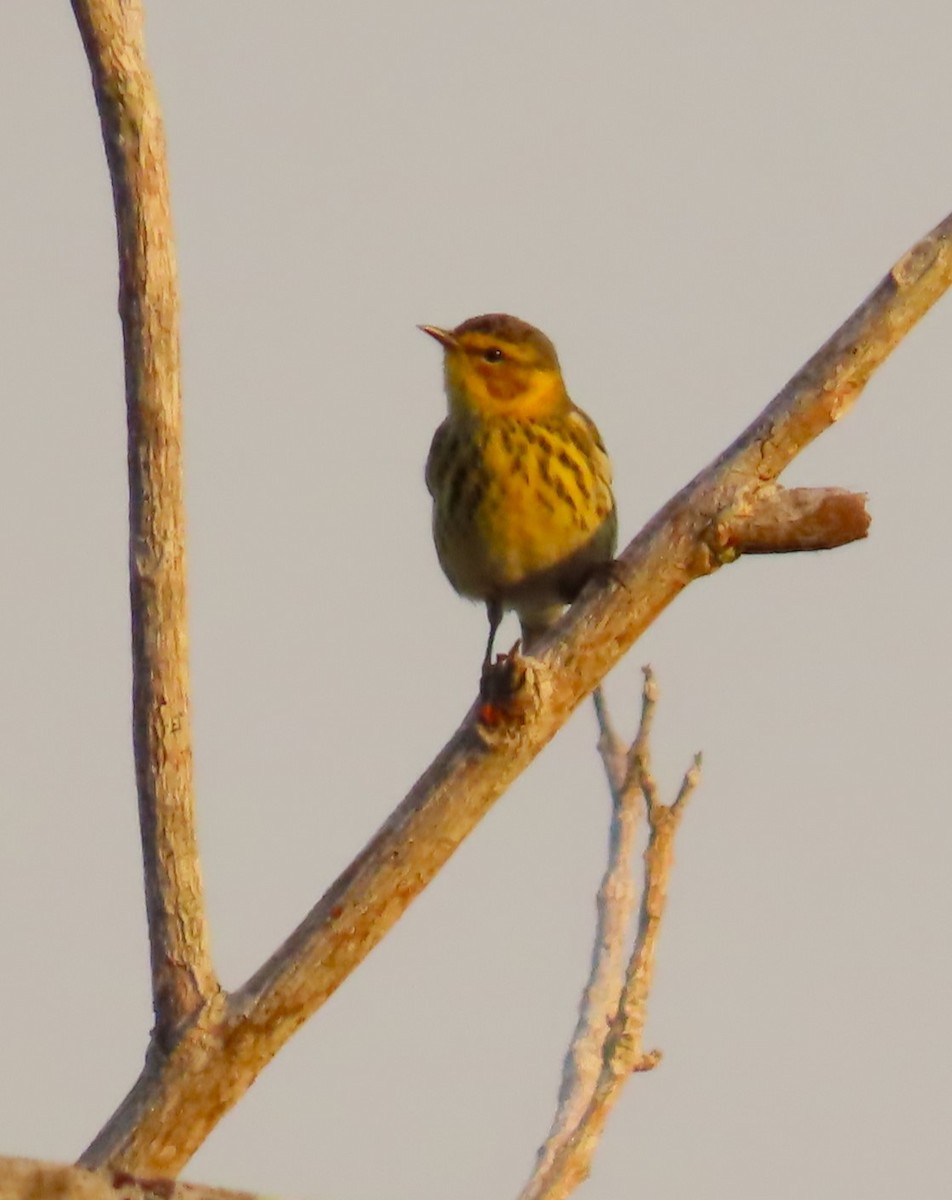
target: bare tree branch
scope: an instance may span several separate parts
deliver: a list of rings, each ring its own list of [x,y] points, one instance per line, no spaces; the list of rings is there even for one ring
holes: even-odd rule
[[[518,1200],[563,1200],[586,1178],[609,1112],[632,1074],[652,1069],[660,1060],[660,1052],[643,1050],[643,1038],[656,949],[673,861],[673,842],[684,808],[700,777],[700,755],[686,774],[673,804],[661,804],[651,767],[650,735],[657,693],[651,668],[646,668],[640,728],[627,755],[628,766],[620,792],[612,781],[620,748],[613,738],[611,761],[606,761],[613,798],[612,850],[615,844],[614,827],[623,799],[635,810],[643,798],[648,817],[649,831],[638,925],[623,984],[613,996],[604,992],[605,1005],[596,1007],[590,999],[598,967],[596,963],[582,999],[582,1014],[566,1060],[556,1120],[538,1156],[536,1168]],[[633,900],[623,889],[607,894],[603,886],[598,899],[598,928],[623,922],[627,930]],[[603,758],[608,722],[603,699],[597,700]],[[584,1074],[575,1064],[584,1061]]]
[[[130,591],[132,626],[133,734],[150,944],[156,1045],[170,1047],[176,1028],[195,1014],[218,989],[209,948],[194,819],[189,691],[179,366],[178,299],[164,137],[156,94],[144,59],[142,6],[139,0],[71,0],[88,57],[112,183],[117,225],[120,274],[120,312],[124,337],[130,501]]]
[[[146,1179],[135,1177],[124,1172],[111,1170],[89,1171],[78,1167],[47,1163],[29,1159],[0,1157],[0,1200],[86,1200],[259,1200],[254,1194],[178,1182],[168,1179]]]
[[[777,486],[762,489],[753,506],[743,510],[739,507],[721,517],[712,532],[712,548],[721,547],[724,554],[733,555],[811,551],[835,548],[866,537],[870,524],[865,495],[834,488],[807,488],[787,489]]]
[[[563,620],[535,648],[534,658],[522,660],[523,684],[510,718],[489,728],[480,720],[481,704],[476,700],[453,737],[374,837],[271,958],[227,1004],[215,998],[161,1061],[151,1060],[125,1100],[82,1158],[87,1165],[111,1164],[139,1172],[175,1174],[298,1027],[320,1007],[385,934],[504,791],[560,729],[575,708],[685,586],[735,557],[721,542],[717,527],[734,513],[752,510],[796,454],[846,413],[876,369],[952,282],[952,220],[950,216],[900,260],[879,286],[731,446],[665,505],[622,553],[614,577],[589,587]],[[658,817],[654,854],[664,853],[676,818]]]
[[[529,1198],[538,1182],[546,1177],[558,1151],[575,1130],[593,1096],[603,1064],[605,1036],[617,1014],[625,976],[629,934],[637,900],[633,874],[633,856],[642,800],[636,772],[630,769],[628,751],[613,728],[601,687],[593,692],[600,733],[598,747],[609,784],[612,805],[607,864],[596,899],[596,926],[590,974],[580,1001],[578,1021],[565,1059],[556,1112],[549,1134],[539,1150],[535,1170],[521,1197]],[[645,668],[641,721],[635,744],[646,745],[656,704],[656,688],[650,668]]]

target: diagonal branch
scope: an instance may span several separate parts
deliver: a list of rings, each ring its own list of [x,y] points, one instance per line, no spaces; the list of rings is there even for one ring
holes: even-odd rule
[[[876,369],[952,283],[952,215],[906,254],[858,309],[731,446],[666,504],[624,551],[611,578],[587,590],[562,621],[535,647],[536,657],[523,661],[525,676],[517,718],[486,728],[475,702],[455,734],[368,845],[323,896],[288,939],[229,1002],[212,1003],[161,1062],[152,1061],[82,1159],[88,1166],[109,1162],[131,1171],[174,1175],[297,1028],[320,1007],[385,934],[505,790],[560,729],[574,710],[660,613],[691,582],[737,556],[719,540],[718,528],[732,513],[752,511],[796,454],[846,413]]]
[[[112,183],[117,225],[128,432],[134,755],[144,864],[157,1046],[170,1046],[175,1028],[194,1015],[217,989],[209,948],[194,820],[186,610],[185,536],[179,380],[178,299],[164,137],[156,94],[144,57],[141,0],[71,0],[90,66]]]

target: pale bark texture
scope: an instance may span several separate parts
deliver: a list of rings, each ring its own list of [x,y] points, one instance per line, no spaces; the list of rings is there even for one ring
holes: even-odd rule
[[[870,523],[864,495],[833,488],[807,488],[787,489],[777,486],[773,490],[765,487],[752,507],[737,507],[723,516],[712,529],[711,546],[723,559],[743,554],[782,553],[832,549],[863,538],[867,535]]]
[[[210,958],[194,817],[189,691],[177,286],[164,136],[155,90],[144,59],[141,4],[136,0],[73,0],[73,7],[90,66],[113,189],[118,241],[120,309],[123,330],[128,447],[130,534],[129,552],[133,685],[133,738],[151,956],[156,1045],[170,1046],[176,1028],[193,1015],[218,988]]]
[[[537,1154],[536,1167],[518,1200],[564,1200],[588,1175],[607,1117],[631,1076],[654,1068],[662,1058],[659,1050],[644,1051],[643,1039],[657,946],[673,864],[674,839],[686,804],[699,783],[701,760],[697,754],[672,805],[662,804],[651,766],[651,735],[657,700],[657,688],[652,670],[646,667],[641,720],[634,742],[626,749],[612,726],[600,689],[594,693],[600,730],[599,746],[612,798],[612,818],[607,869],[596,900],[597,916],[596,939],[589,981],[583,993],[578,1024],[565,1061],[557,1111],[549,1135]],[[631,883],[631,859],[637,819],[642,809],[647,816],[648,832],[637,926],[627,965],[622,961],[637,894]]]
[[[534,1171],[519,1200],[534,1200],[566,1194],[587,1174],[597,1135],[588,1141],[581,1135],[597,1121],[599,1130],[624,1081],[635,1071],[649,1069],[661,1060],[659,1053],[642,1054],[641,1039],[646,1019],[654,951],[673,857],[658,858],[659,800],[650,767],[650,740],[657,700],[657,688],[652,670],[646,667],[641,719],[634,742],[627,748],[614,730],[600,687],[594,694],[600,733],[599,746],[612,800],[607,867],[596,898],[596,928],[590,976],[583,991],[576,1028],[566,1056],[556,1112],[548,1137],[539,1150]],[[649,827],[644,885],[640,894],[635,888],[632,862],[641,812],[647,813]],[[700,758],[696,759],[673,811],[677,814],[698,780]],[[593,1104],[606,1070],[619,1084],[597,1109]],[[642,909],[632,949],[630,929],[640,897]],[[641,981],[636,992],[626,985],[632,977]],[[645,904],[647,895],[655,897],[650,914]],[[666,829],[673,838],[677,816]]]

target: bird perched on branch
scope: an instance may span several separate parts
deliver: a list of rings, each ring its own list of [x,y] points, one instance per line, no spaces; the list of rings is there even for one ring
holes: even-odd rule
[[[426,483],[433,500],[433,534],[440,565],[458,594],[485,602],[490,626],[483,667],[491,665],[494,637],[505,610],[515,610],[521,622],[523,646],[526,651],[576,597],[592,573],[612,562],[618,535],[609,459],[595,424],[568,397],[554,345],[541,331],[519,319],[502,313],[474,317],[450,330],[428,325],[418,327],[443,345],[448,415],[434,435],[426,465]]]

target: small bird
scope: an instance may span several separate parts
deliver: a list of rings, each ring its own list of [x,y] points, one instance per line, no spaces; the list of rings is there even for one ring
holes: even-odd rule
[[[483,662],[484,675],[491,663],[495,635],[505,610],[515,610],[521,622],[523,650],[527,650],[577,596],[592,574],[612,562],[618,537],[610,461],[595,425],[568,397],[554,345],[540,330],[513,316],[496,313],[470,318],[451,330],[429,325],[418,326],[443,346],[448,414],[433,436],[425,471],[426,485],[433,499],[433,536],[441,568],[457,593],[486,603],[490,631]]]

